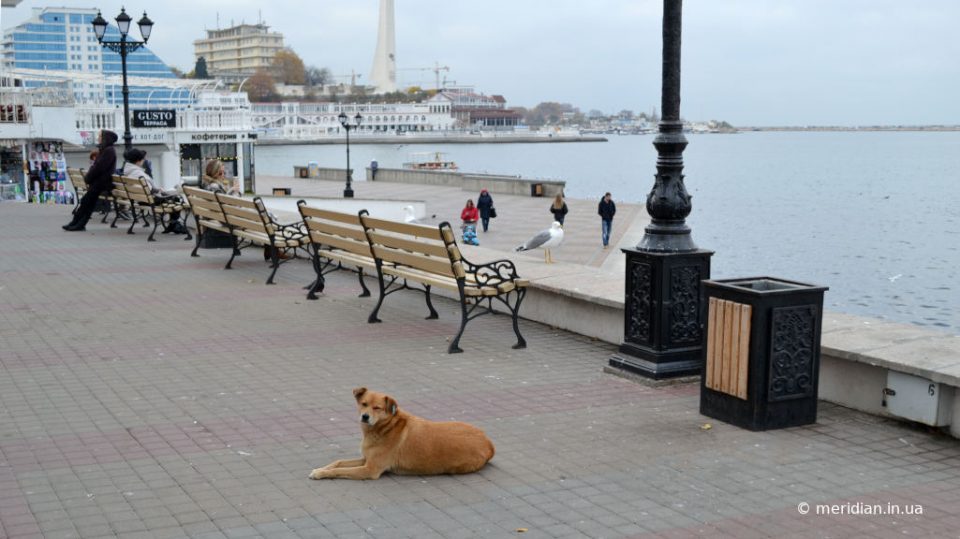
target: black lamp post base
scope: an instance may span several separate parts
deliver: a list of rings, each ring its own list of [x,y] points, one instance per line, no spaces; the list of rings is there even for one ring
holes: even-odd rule
[[[697,375],[701,375],[702,367],[701,347],[678,350],[659,351],[625,343],[620,347],[619,351],[610,358],[608,363],[611,368],[620,370],[657,380]]]
[[[704,295],[701,281],[710,278],[710,259],[714,252],[698,249],[686,252],[653,252],[636,249],[622,249],[626,256],[624,340],[617,353],[609,361],[610,367],[656,379],[672,378],[699,374],[702,369],[702,344],[705,321]]]
[[[354,192],[353,190],[348,188],[343,191],[343,194],[344,198],[353,198],[354,196]]]

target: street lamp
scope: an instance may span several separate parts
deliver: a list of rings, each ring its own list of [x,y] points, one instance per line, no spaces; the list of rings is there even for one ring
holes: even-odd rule
[[[143,17],[137,22],[143,41],[136,41],[128,39],[128,35],[132,19],[125,11],[123,7],[120,14],[115,18],[121,37],[119,41],[103,40],[108,24],[99,11],[97,17],[91,22],[97,39],[102,46],[120,55],[122,67],[122,89],[124,112],[124,140],[125,150],[132,149],[132,135],[130,131],[129,98],[129,92],[127,80],[127,66],[126,59],[128,54],[133,52],[145,45],[151,35],[153,23],[144,12]]]
[[[648,195],[646,205],[651,221],[641,242],[633,249],[622,249],[626,256],[624,342],[608,363],[612,367],[655,379],[700,374],[703,329],[705,320],[701,281],[710,278],[710,258],[714,252],[699,249],[694,243],[685,220],[692,208],[684,183],[682,154],[687,144],[680,115],[681,0],[663,0],[662,117],[658,127],[659,133],[653,143],[658,153],[654,186]]]
[[[341,112],[338,117],[340,123],[346,131],[346,155],[347,159],[346,182],[346,187],[343,193],[344,198],[353,198],[354,193],[351,186],[352,178],[352,171],[350,167],[350,140],[349,135],[351,130],[358,128],[361,123],[362,118],[359,112],[353,117],[353,123],[350,123],[349,119],[345,112]]]

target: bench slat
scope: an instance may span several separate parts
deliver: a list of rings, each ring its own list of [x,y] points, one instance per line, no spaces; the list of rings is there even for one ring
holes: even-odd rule
[[[378,244],[389,247],[406,250],[415,253],[444,258],[448,259],[448,251],[446,246],[442,244],[415,240],[393,235],[384,234],[375,230],[369,232],[370,239],[374,244]]]
[[[310,218],[306,218],[305,222],[309,229],[314,230],[329,235],[335,235],[349,238],[367,243],[366,235],[363,229],[359,227],[358,221],[353,224],[357,225],[353,228],[332,223],[320,221]]]
[[[444,260],[401,251],[376,244],[372,247],[374,257],[386,261],[404,265],[423,270],[430,273],[435,273],[443,276],[454,277],[454,272],[451,266],[449,259]]]
[[[300,205],[302,217],[315,218],[325,220],[333,221],[360,226],[359,215],[311,207],[306,205]]]
[[[392,232],[439,241],[443,241],[439,228],[423,225],[391,221],[372,217],[365,215],[360,218],[364,226],[369,229],[376,229],[382,232]]]
[[[346,251],[354,254],[371,258],[369,245],[365,242],[361,243],[355,240],[339,237],[340,236],[326,235],[311,231],[310,238],[312,242],[323,246],[327,246]]]

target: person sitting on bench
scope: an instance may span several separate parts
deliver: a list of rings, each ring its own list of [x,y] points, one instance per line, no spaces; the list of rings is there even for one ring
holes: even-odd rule
[[[132,148],[124,153],[125,162],[122,171],[122,175],[126,177],[140,179],[144,180],[151,192],[158,201],[171,200],[179,198],[179,193],[175,190],[163,190],[155,186],[152,179],[143,167],[146,159],[146,152],[136,148]],[[187,229],[180,219],[180,212],[177,211],[170,214],[170,222],[164,227],[164,233],[187,234]]]

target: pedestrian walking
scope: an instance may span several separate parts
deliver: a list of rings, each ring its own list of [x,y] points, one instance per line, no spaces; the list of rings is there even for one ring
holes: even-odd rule
[[[616,212],[616,205],[612,200],[611,193],[608,191],[600,201],[598,207],[598,213],[601,217],[602,231],[602,241],[604,250],[609,247],[609,240],[611,232],[613,219]]]
[[[550,211],[554,217],[554,221],[558,222],[562,225],[564,224],[565,216],[568,212],[568,209],[562,194],[558,193],[550,207]]]
[[[496,216],[492,198],[487,189],[482,189],[476,205],[477,207],[482,225],[483,232],[487,232],[490,219]]]
[[[101,130],[98,139],[99,150],[95,159],[84,178],[85,182],[89,187],[83,197],[71,222],[63,226],[64,231],[83,231],[87,223],[95,210],[100,195],[113,189],[113,176],[115,172],[117,160],[115,150],[113,146],[118,139],[117,133],[107,130]]]

